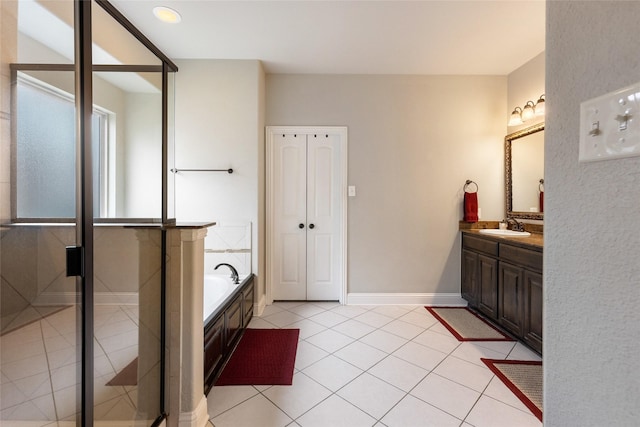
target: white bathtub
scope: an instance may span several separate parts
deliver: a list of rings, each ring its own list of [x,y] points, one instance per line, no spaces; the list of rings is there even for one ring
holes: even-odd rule
[[[240,285],[239,284],[234,284],[228,274],[205,274],[204,279],[203,308],[203,321],[206,321],[209,316],[223,303],[225,299],[237,290]],[[240,278],[240,284],[241,284],[248,275],[242,275]]]

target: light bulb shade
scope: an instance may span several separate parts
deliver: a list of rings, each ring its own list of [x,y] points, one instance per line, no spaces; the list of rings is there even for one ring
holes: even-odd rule
[[[523,110],[522,113],[521,117],[523,122],[525,122],[533,118],[535,114],[534,111],[534,105],[532,101],[528,101]]]
[[[522,110],[518,107],[516,107],[511,114],[509,119],[508,126],[515,126],[523,123],[521,114]]]
[[[545,95],[544,94],[540,96],[540,97],[536,103],[535,107],[534,108],[536,117],[537,116],[544,116],[545,114],[545,98],[544,100]]]

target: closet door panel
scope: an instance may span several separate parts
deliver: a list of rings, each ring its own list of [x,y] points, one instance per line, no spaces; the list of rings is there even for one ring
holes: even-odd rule
[[[298,299],[303,300],[307,298],[306,289],[306,250],[307,246],[306,237],[307,228],[306,207],[306,161],[307,157],[306,140],[304,135],[285,134],[275,136],[274,141],[272,159],[274,170],[273,182],[274,186],[273,206],[274,210],[273,214],[274,224],[273,249],[276,253],[272,272],[273,294],[274,299]]]
[[[308,146],[307,173],[307,218],[309,225],[307,232],[307,300],[338,300],[340,295],[341,271],[338,266],[342,265],[339,255],[341,247],[340,241],[343,182],[341,178],[340,161],[341,157],[339,136],[328,134],[311,134],[307,136]]]

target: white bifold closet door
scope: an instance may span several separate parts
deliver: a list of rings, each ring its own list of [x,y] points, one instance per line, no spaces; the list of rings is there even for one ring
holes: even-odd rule
[[[342,287],[343,273],[343,246],[342,235],[344,178],[342,168],[342,147],[340,134],[322,133],[299,134],[295,133],[272,134],[271,147],[271,199],[272,213],[271,272],[273,300],[339,300]]]

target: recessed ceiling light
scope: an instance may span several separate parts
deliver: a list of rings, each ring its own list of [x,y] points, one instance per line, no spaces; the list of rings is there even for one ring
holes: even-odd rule
[[[168,23],[179,23],[181,20],[181,16],[178,12],[173,9],[163,6],[153,7],[153,14],[161,21]]]

